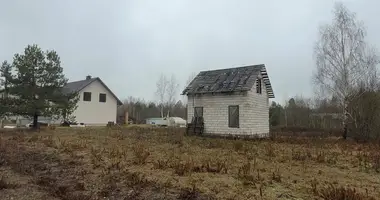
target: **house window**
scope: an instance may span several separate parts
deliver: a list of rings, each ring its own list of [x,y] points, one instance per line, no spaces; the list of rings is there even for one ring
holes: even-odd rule
[[[194,107],[194,117],[203,117],[203,107]]]
[[[239,106],[237,105],[232,105],[228,107],[228,124],[230,128],[239,128]]]
[[[262,94],[262,80],[261,79],[257,79],[256,84],[256,93],[261,94]]]
[[[106,102],[106,94],[102,93],[100,93],[99,96],[99,102]]]
[[[84,92],[83,95],[83,101],[91,101],[91,92]]]

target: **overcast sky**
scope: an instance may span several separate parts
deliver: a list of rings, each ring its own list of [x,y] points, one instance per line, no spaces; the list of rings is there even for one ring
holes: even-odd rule
[[[334,0],[166,0],[74,0],[63,1],[41,0],[1,0],[0,5],[0,60],[11,60],[15,53],[20,53],[29,44],[37,44],[44,49],[55,49],[60,56],[65,73],[71,81],[83,79],[87,74],[100,77],[116,94],[121,99],[132,96],[155,101],[156,82],[161,73],[176,76],[182,89],[190,74],[205,70],[234,67],[255,64],[265,64],[276,96],[275,100],[283,102],[286,98],[295,95],[311,96],[313,92],[310,77],[314,68],[313,47],[316,41],[319,25],[331,22]],[[346,0],[346,6],[357,14],[358,18],[364,21],[368,32],[368,42],[380,48],[380,24],[378,11],[380,0]]]

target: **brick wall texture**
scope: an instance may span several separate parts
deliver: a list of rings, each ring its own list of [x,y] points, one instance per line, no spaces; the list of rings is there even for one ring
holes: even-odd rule
[[[188,116],[188,123],[190,123],[194,113],[194,107],[203,107],[203,114],[205,126],[204,134],[235,135],[266,136],[269,134],[269,100],[265,88],[265,84],[262,84],[262,93],[260,94],[256,93],[256,86],[255,84],[249,92],[241,92],[230,94],[206,94],[193,96],[189,95],[188,100],[187,112]],[[228,128],[228,105],[239,105],[239,128]]]

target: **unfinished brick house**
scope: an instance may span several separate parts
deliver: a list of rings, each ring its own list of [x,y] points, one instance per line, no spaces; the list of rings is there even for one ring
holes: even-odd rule
[[[187,108],[188,123],[191,123],[194,117],[203,117],[204,127],[203,134],[234,135],[247,135],[263,137],[269,135],[269,98],[274,98],[274,93],[264,64],[259,65],[245,66],[241,67],[206,71],[201,71],[189,84],[182,93],[182,95],[187,95],[188,99]]]

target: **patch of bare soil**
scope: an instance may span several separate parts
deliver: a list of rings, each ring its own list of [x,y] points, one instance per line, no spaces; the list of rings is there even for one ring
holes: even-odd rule
[[[74,200],[107,199],[192,199],[213,199],[203,195],[197,191],[185,190],[181,191],[177,189],[169,189],[157,184],[153,181],[146,180],[144,176],[138,173],[126,170],[113,170],[112,166],[106,170],[96,170],[85,164],[83,155],[77,155],[73,152],[69,150],[60,151],[51,147],[53,141],[43,140],[40,143],[29,140],[24,140],[24,134],[3,139],[1,149],[0,199],[49,199]]]

